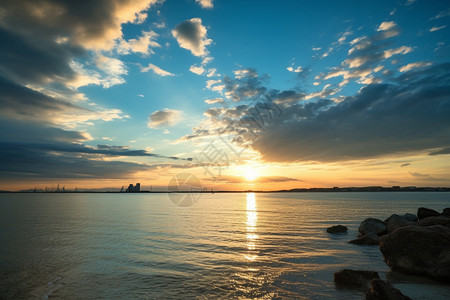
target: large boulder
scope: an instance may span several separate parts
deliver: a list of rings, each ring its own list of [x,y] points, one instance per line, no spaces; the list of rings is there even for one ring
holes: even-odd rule
[[[450,228],[440,225],[434,225],[430,226],[407,226],[399,228],[393,232],[384,236],[380,237],[380,249],[384,257],[385,262],[395,271],[426,276],[433,279],[445,282],[450,282]]]
[[[358,288],[366,290],[369,286],[369,282],[373,279],[378,279],[380,278],[377,272],[372,271],[344,269],[334,273],[334,281],[337,286],[344,287]]]
[[[446,216],[450,216],[450,208],[445,208],[442,213],[442,215]]]
[[[362,234],[360,235],[365,235],[371,232],[376,234],[379,235],[386,233],[386,226],[384,222],[378,219],[372,218],[368,218],[361,222],[361,223],[358,230]]]
[[[328,228],[327,227],[327,232],[330,233],[346,233],[348,228],[345,226],[339,225],[335,225],[337,226],[332,226]]]
[[[419,225],[424,226],[441,225],[445,226],[450,227],[450,216],[440,215],[442,216],[438,216],[428,217],[424,219],[421,219],[418,223]]]
[[[442,215],[438,212],[432,209],[427,208],[423,207],[419,207],[417,215],[419,220],[426,219],[424,218],[435,216],[439,216]]]
[[[353,240],[349,241],[349,243],[360,245],[378,245],[379,243],[379,236],[376,234],[372,232],[367,233],[369,234],[363,235]]]
[[[400,290],[399,290],[394,287],[389,283],[380,279],[372,280],[370,289],[366,293],[366,300],[413,300],[407,296],[402,294]]]
[[[414,222],[409,220],[415,219],[414,218],[407,215],[400,216],[396,214],[393,214],[383,222],[386,224],[387,232],[388,233],[390,233],[397,229],[397,228],[409,225],[411,225],[415,224]]]

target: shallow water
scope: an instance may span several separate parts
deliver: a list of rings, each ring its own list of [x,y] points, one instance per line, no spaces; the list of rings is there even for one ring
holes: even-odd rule
[[[359,223],[368,216],[383,219],[394,213],[414,213],[422,205],[439,211],[450,205],[450,193],[428,192],[381,192],[377,193],[331,193],[203,194],[192,207],[177,207],[163,194],[0,194],[0,298],[13,299],[47,299],[131,299],[198,298],[202,299],[237,298],[356,299],[364,299],[362,292],[336,288],[333,282],[333,272],[343,268],[374,270],[414,299],[449,299],[450,287],[419,277],[407,277],[390,273],[377,246],[359,246],[346,243],[356,236]],[[349,233],[341,235],[326,234],[326,228],[338,224],[349,226]]]

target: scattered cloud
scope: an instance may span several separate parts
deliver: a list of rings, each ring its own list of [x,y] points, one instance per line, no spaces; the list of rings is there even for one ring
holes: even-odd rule
[[[290,66],[286,68],[289,72],[292,72],[299,73],[303,71],[301,66],[299,66],[295,68],[293,67],[295,66]]]
[[[157,75],[162,76],[175,76],[175,74],[174,74],[162,69],[155,65],[151,63],[146,67],[142,67],[141,70],[141,72],[147,72],[151,70],[152,71]]]
[[[212,69],[208,69],[207,74],[206,76],[208,77],[212,77],[218,75],[216,76],[221,76],[217,74],[216,75],[217,69],[215,68],[210,68]]]
[[[192,65],[191,65],[189,69],[191,72],[198,75],[202,75],[205,71],[205,70],[202,66]]]
[[[426,67],[432,65],[432,63],[430,62],[414,62],[416,63],[411,63],[401,67],[399,70],[401,72],[406,72],[410,70],[415,68],[419,68]]]
[[[221,98],[216,98],[212,99],[209,99],[205,100],[205,103],[209,104],[224,103],[224,100]]]
[[[438,31],[447,27],[447,25],[442,25],[444,26],[434,27],[430,28],[429,31],[432,32]]]
[[[387,22],[382,22],[379,26],[377,30],[378,31],[385,31],[390,30],[396,27],[397,26],[395,22],[391,21]]]
[[[446,17],[450,16],[450,9],[446,9],[448,10],[442,11],[439,13],[434,17],[430,18],[430,20],[435,20]]]
[[[412,165],[409,163],[404,163],[399,166],[401,167],[406,167]]]
[[[121,54],[140,53],[145,55],[154,54],[154,51],[150,48],[161,47],[161,45],[155,41],[156,37],[159,35],[152,31],[144,31],[141,36],[137,39],[131,39],[127,41],[121,39],[117,48],[118,53]]]
[[[225,96],[229,99],[236,101],[240,101],[246,99],[254,99],[258,97],[264,93],[267,89],[261,85],[263,84],[264,77],[259,77],[257,71],[252,68],[243,69],[234,71],[235,76],[234,80],[226,75],[223,79],[225,86]]]
[[[198,2],[199,4],[202,8],[210,9],[213,8],[213,0],[196,0],[197,4]]]
[[[205,56],[209,53],[205,47],[212,43],[212,40],[207,38],[207,31],[206,27],[202,25],[202,20],[199,18],[192,18],[181,23],[176,26],[172,31],[172,35],[177,41],[180,47],[189,50],[195,56]]]
[[[154,128],[170,127],[175,125],[181,121],[182,117],[182,112],[178,110],[174,110],[166,108],[164,110],[160,111],[156,111],[152,113],[149,117],[148,122],[148,124],[147,124],[149,128]]]

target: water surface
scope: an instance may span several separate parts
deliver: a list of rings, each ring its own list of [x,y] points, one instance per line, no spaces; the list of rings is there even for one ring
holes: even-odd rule
[[[345,299],[364,299],[362,292],[335,288],[332,273],[343,268],[375,270],[415,299],[448,299],[449,287],[418,277],[405,277],[390,273],[382,258],[377,246],[359,246],[346,243],[356,236],[359,223],[368,216],[383,219],[394,213],[415,213],[421,205],[440,211],[450,203],[450,193],[428,192],[381,192],[377,193],[333,193],[203,194],[197,203],[190,207],[176,207],[165,194],[96,194],[70,193],[0,194],[0,298],[13,299],[44,299],[49,297],[59,299],[137,299],[192,298],[203,299],[226,298],[244,299],[248,298]],[[338,224],[349,226],[349,233],[342,235],[326,234],[326,228]]]

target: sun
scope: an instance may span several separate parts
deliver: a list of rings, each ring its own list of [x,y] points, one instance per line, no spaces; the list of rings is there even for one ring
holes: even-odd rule
[[[245,172],[245,177],[247,181],[254,181],[258,176],[258,175],[255,169],[251,168],[247,168]]]

